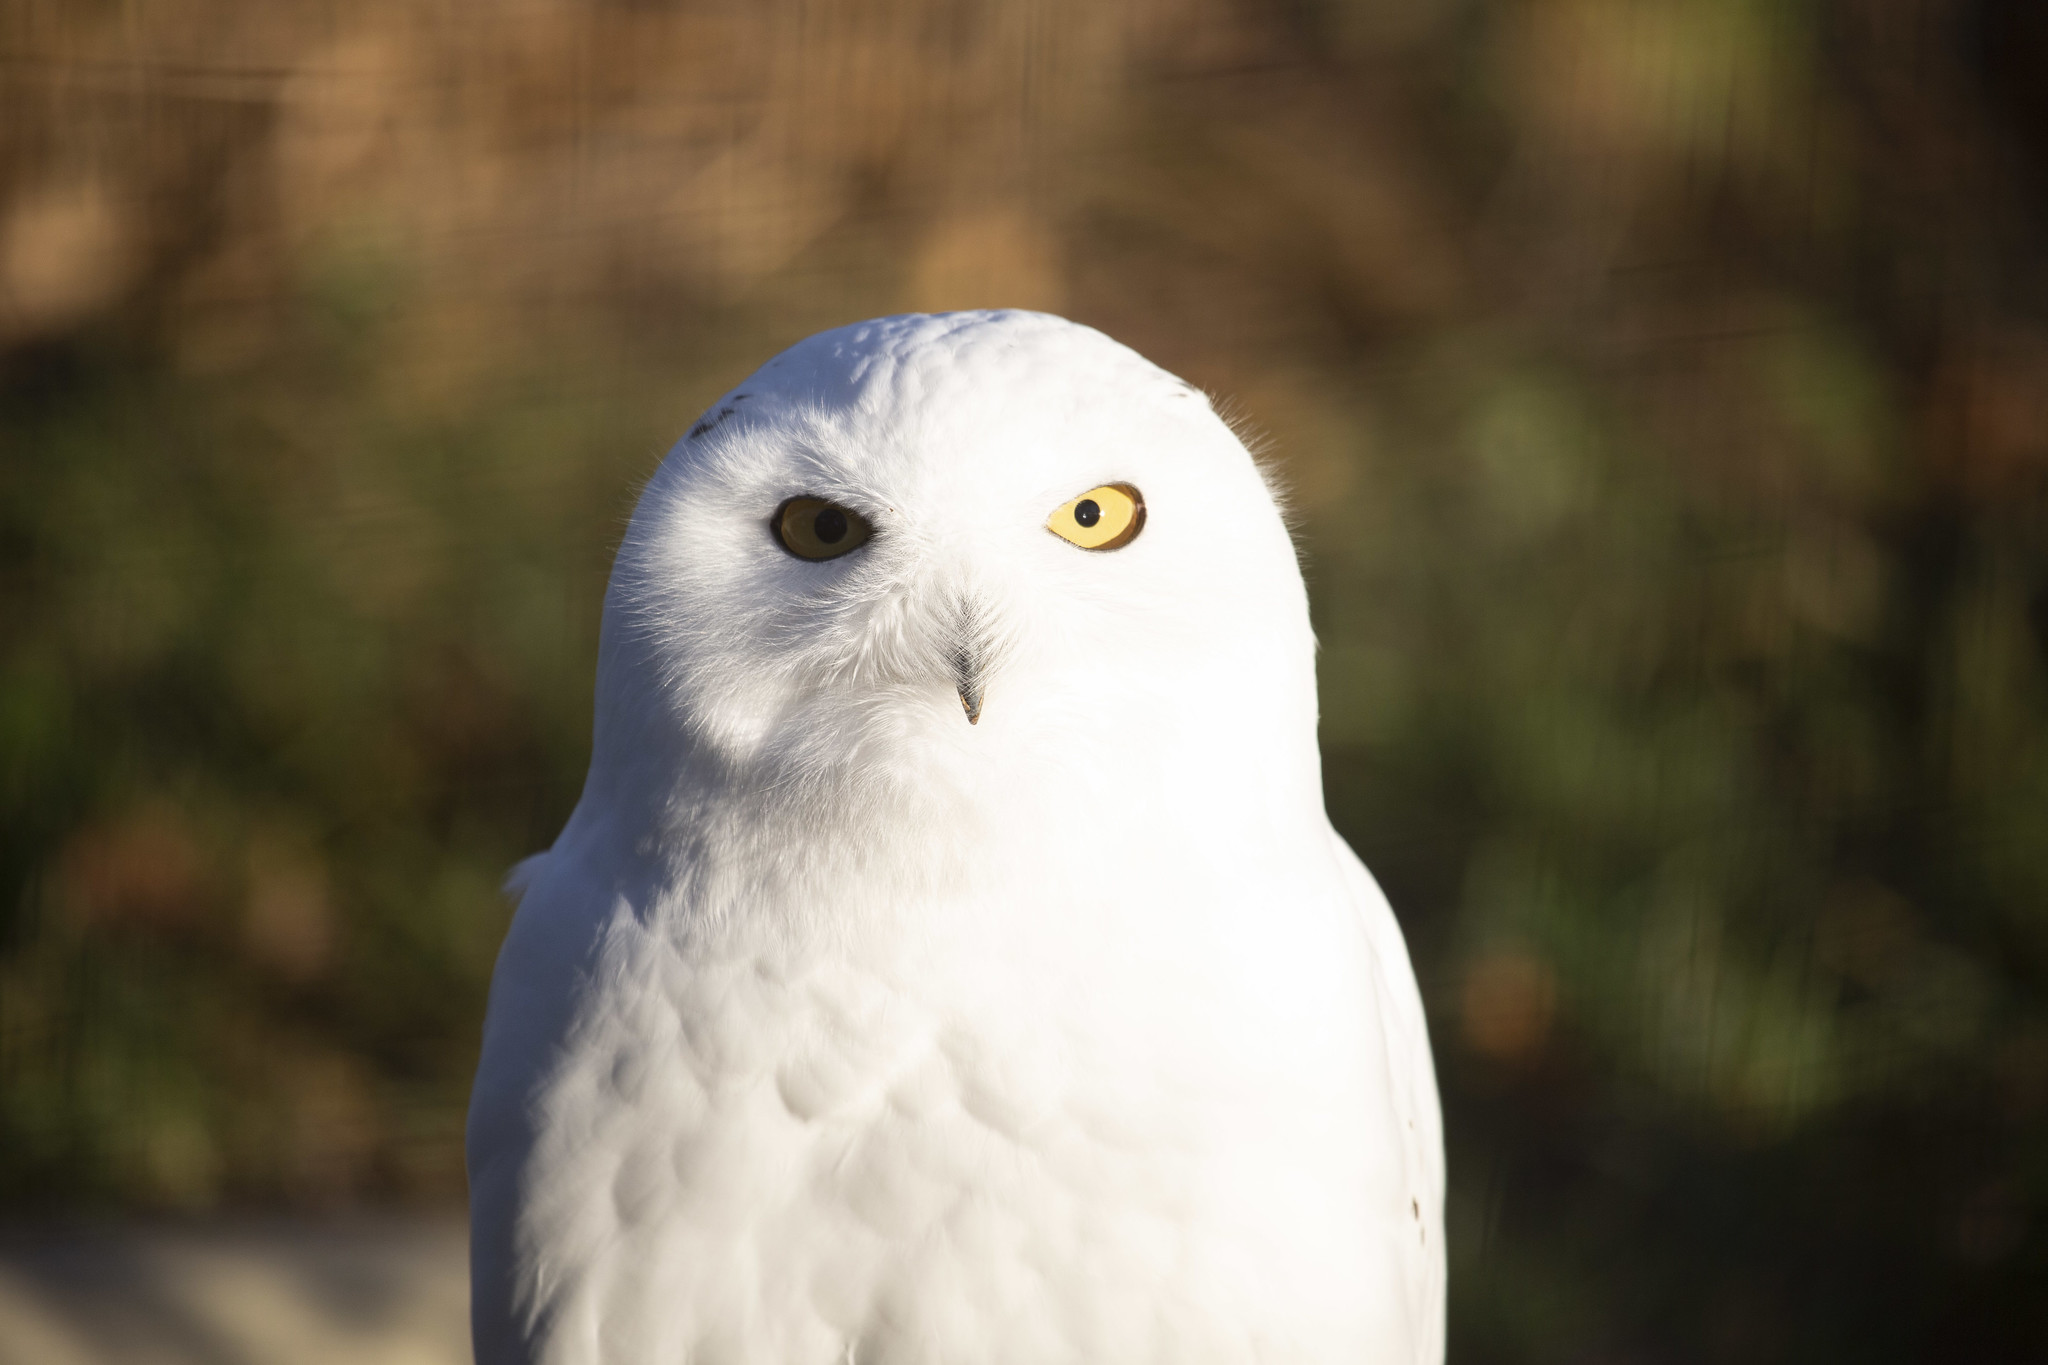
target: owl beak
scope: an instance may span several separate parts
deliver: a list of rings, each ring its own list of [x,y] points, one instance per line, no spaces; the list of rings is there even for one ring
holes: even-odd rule
[[[955,656],[955,678],[957,691],[969,725],[978,724],[982,710],[985,686],[978,660],[963,648]]]
[[[953,680],[969,725],[978,724],[983,708],[987,652],[976,629],[961,631],[951,657]]]
[[[982,713],[987,675],[994,650],[986,609],[972,596],[959,599],[951,633],[952,641],[949,660],[951,676],[969,724],[978,724]]]

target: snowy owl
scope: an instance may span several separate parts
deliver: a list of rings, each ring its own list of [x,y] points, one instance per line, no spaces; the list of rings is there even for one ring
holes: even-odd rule
[[[1008,311],[886,318],[824,333],[787,350],[717,403],[668,454],[641,496],[608,584],[598,657],[593,757],[580,801],[554,845],[514,871],[520,903],[496,968],[468,1128],[475,1342],[481,1365],[978,1365],[1440,1361],[1444,1310],[1442,1130],[1423,1012],[1400,930],[1376,884],[1327,822],[1320,785],[1312,633],[1294,546],[1256,464],[1203,394],[1095,331],[1048,315]]]

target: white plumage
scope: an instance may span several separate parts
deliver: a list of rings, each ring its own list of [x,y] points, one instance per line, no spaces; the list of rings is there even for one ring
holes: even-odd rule
[[[668,456],[642,496],[607,590],[592,763],[581,801],[554,846],[518,869],[523,898],[497,967],[468,1129],[478,1361],[634,1365],[1438,1362],[1444,1303],[1441,1126],[1422,1010],[1398,927],[1376,885],[1328,824],[1321,800],[1311,628],[1293,546],[1253,460],[1200,393],[1096,332],[1043,314],[997,312],[887,318],[812,337],[774,360],[714,407]],[[1048,531],[1049,515],[1107,484],[1142,495],[1142,532],[1120,548],[1092,551]],[[866,524],[873,538],[834,559],[800,558],[776,519],[796,496],[836,509],[815,534]]]

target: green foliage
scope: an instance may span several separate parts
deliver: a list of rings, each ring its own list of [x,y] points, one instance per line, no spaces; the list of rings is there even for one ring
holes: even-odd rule
[[[574,793],[587,744],[590,659],[606,549],[655,441],[530,374],[509,379],[491,407],[448,425],[378,410],[373,397],[304,390],[287,374],[250,389],[165,376],[146,360],[81,354],[17,396],[6,418],[23,457],[7,466],[9,616],[0,710],[8,719],[4,1003],[1,1181],[15,1198],[58,1192],[205,1204],[229,1192],[330,1197],[363,1186],[447,1192],[460,1188],[456,1141],[484,987],[506,913],[495,886],[505,867],[545,841]]]

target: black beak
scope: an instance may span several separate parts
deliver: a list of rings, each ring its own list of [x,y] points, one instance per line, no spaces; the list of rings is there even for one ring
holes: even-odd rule
[[[951,659],[952,678],[969,724],[978,724],[983,708],[986,673],[992,648],[982,615],[971,603],[962,603]]]
[[[969,724],[977,724],[982,712],[985,684],[978,652],[965,647],[956,652],[954,660],[954,675],[957,691]]]

